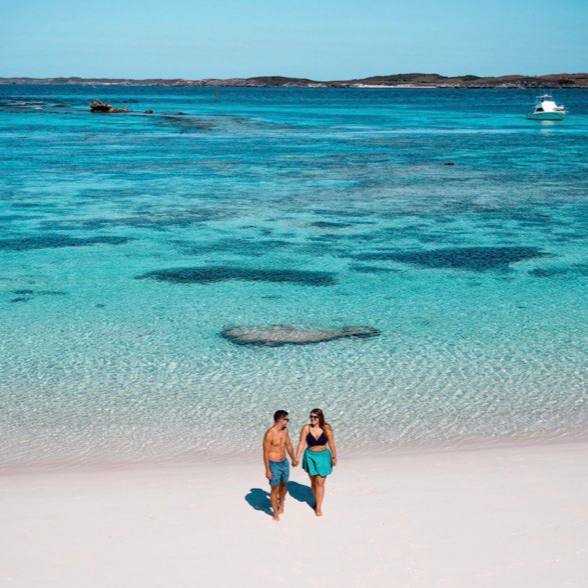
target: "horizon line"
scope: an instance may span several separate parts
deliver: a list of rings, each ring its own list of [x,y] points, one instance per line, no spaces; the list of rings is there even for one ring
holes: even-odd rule
[[[116,77],[84,75],[46,75],[42,76],[24,75],[0,76],[1,80],[22,79],[48,80],[61,79],[102,80],[123,80],[134,81],[153,80],[174,81],[178,80],[187,82],[198,81],[217,80],[221,81],[234,80],[266,79],[279,78],[295,80],[302,80],[320,83],[350,81],[377,78],[385,78],[403,76],[430,76],[448,79],[470,78],[487,79],[511,77],[536,78],[559,76],[588,76],[588,72],[563,72],[541,73],[540,74],[506,73],[495,75],[482,75],[467,73],[456,75],[447,75],[434,72],[404,72],[381,74],[372,74],[361,77],[318,79],[300,76],[277,74],[268,74],[248,76],[210,77],[193,78],[180,76],[170,77]]]

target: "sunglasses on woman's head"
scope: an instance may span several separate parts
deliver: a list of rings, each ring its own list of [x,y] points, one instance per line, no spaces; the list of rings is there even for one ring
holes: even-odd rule
[[[320,418],[316,415],[310,415],[310,419],[317,419]]]

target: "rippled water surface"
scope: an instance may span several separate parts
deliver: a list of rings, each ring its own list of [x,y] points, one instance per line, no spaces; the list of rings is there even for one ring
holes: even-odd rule
[[[313,406],[324,408],[345,451],[385,450],[576,438],[588,433],[588,287],[588,90],[568,90],[555,93],[571,112],[564,122],[540,123],[524,119],[535,98],[531,91],[497,90],[221,89],[112,88],[0,86],[0,464],[4,467],[192,458],[255,451],[275,408],[290,409],[295,430]],[[379,336],[338,338],[311,345],[242,346],[220,335],[225,328],[276,324],[330,331],[344,327],[371,326]],[[102,115],[87,112],[93,97],[131,108],[132,114]]]

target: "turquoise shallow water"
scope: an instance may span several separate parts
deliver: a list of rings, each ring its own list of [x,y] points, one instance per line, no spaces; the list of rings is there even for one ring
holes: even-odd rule
[[[550,124],[525,120],[535,93],[511,90],[222,89],[219,101],[211,89],[116,88],[0,86],[0,407],[0,464],[5,467],[188,459],[254,452],[275,408],[290,409],[296,429],[312,406],[324,408],[345,451],[390,451],[578,438],[588,434],[587,303],[588,259],[588,90],[561,90],[555,96],[571,110],[567,120]],[[219,335],[225,327],[271,324],[324,328],[365,325],[379,329],[380,337],[343,339],[308,346],[252,347],[235,345]],[[92,97],[156,114],[94,115],[86,111]],[[155,280],[146,273],[196,268],[197,281]]]

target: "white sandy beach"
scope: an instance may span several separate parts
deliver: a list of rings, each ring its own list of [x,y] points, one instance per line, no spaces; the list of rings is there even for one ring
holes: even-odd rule
[[[91,472],[19,473],[2,477],[0,501],[0,585],[9,587],[85,587],[302,586],[495,587],[585,587],[588,554],[588,443],[569,444],[349,459],[343,456],[328,484],[323,519],[316,518],[304,499],[308,496],[307,479],[300,469],[295,470],[284,517],[276,524],[264,510],[268,499],[260,460],[236,464],[196,464],[192,466],[138,467]]]

